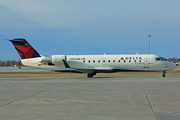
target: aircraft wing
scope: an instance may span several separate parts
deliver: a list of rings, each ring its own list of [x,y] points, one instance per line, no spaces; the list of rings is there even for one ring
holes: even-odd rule
[[[113,71],[113,69],[108,67],[101,67],[87,68],[71,68],[67,62],[65,62],[67,61],[63,59],[64,64],[65,68],[70,68],[75,70],[79,72],[88,73],[89,74],[99,72],[108,72]]]
[[[88,74],[102,72],[110,72],[114,70],[110,68],[72,68],[79,72],[88,73]]]

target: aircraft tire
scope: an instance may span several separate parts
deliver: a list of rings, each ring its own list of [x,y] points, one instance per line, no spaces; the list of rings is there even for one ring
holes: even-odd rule
[[[167,76],[165,75],[166,71],[163,71],[162,77],[163,77]]]
[[[88,78],[92,78],[93,76],[93,74],[88,74],[87,76]]]

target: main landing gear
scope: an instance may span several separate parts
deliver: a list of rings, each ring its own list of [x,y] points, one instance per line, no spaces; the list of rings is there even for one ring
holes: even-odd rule
[[[167,71],[163,71],[162,77],[165,77],[166,75],[165,76],[166,72]]]
[[[97,74],[95,73],[90,73],[92,74],[87,74],[87,77],[90,78],[91,78],[95,75]]]

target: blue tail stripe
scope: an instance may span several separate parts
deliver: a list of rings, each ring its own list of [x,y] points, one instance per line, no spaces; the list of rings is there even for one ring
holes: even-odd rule
[[[23,55],[23,59],[25,59],[26,58],[25,53],[20,50],[16,48],[16,50],[22,54]]]
[[[38,52],[34,50],[34,52],[32,56],[32,58],[38,57],[42,57],[38,54],[40,53],[36,53]]]

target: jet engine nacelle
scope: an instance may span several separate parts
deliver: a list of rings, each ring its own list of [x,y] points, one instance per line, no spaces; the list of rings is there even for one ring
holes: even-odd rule
[[[63,60],[66,60],[66,55],[55,55],[51,56],[52,60],[52,64],[63,64]]]
[[[63,64],[63,59],[66,60],[66,55],[53,55],[50,57],[46,57],[42,58],[42,61],[41,62],[49,63],[54,64]]]

